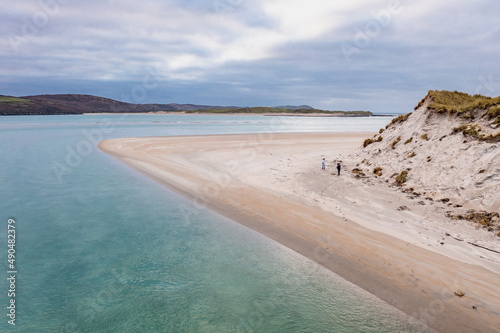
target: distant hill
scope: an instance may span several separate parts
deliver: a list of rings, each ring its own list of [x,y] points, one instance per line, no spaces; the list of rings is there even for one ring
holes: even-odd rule
[[[326,116],[349,117],[365,117],[373,115],[370,111],[329,111],[311,108],[299,109],[288,109],[276,107],[247,107],[245,108],[236,108],[214,109],[210,109],[202,110],[201,112],[213,113],[244,114],[248,114],[281,115],[322,115]],[[186,111],[192,113],[201,111]]]
[[[373,115],[369,111],[330,111],[318,110],[306,105],[300,106],[289,106],[273,108],[261,107],[244,108],[232,106],[218,106],[169,103],[171,104],[136,104],[117,101],[112,99],[89,95],[75,94],[57,94],[55,95],[39,95],[19,97],[6,96],[0,95],[0,115],[44,115],[67,114],[102,113],[129,113],[170,112],[197,113],[203,112],[210,113],[247,113],[251,114],[276,113],[308,114],[315,113],[322,113],[337,116],[366,116]]]
[[[215,108],[223,109],[229,107],[188,104],[179,104],[175,103],[167,104],[137,104],[122,102],[111,99],[91,95],[71,94],[59,94],[55,95],[41,95],[17,97],[7,96],[0,95],[0,115],[40,115],[63,114],[102,113],[143,113],[161,111],[173,112],[190,110],[201,110]]]
[[[205,105],[187,104],[183,104],[171,103],[169,104],[164,104],[163,105],[167,105],[175,108],[176,110],[174,111],[195,111],[199,110],[216,109],[229,109],[238,108],[235,106],[215,106]],[[162,105],[162,104],[155,104],[158,105]],[[153,104],[149,104],[147,105],[151,105]]]
[[[277,106],[274,108],[283,109],[291,110],[304,109],[314,109],[314,108],[308,105],[303,105],[297,106],[287,105],[285,106]]]

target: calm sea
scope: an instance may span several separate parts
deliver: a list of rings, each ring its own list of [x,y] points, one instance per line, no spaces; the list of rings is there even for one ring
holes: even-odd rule
[[[426,332],[406,315],[296,253],[239,224],[196,205],[121,164],[95,148],[98,140],[118,137],[271,132],[376,131],[391,120],[386,117],[360,118],[322,118],[243,116],[155,115],[83,115],[79,116],[46,116],[0,117],[0,179],[1,183],[0,220],[0,268],[0,332],[313,332]],[[15,297],[9,297],[7,225],[9,219],[15,220]],[[15,299],[15,327],[8,323],[9,301]]]

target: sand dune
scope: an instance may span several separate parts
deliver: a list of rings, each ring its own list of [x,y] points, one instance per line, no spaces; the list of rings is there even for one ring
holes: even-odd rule
[[[482,135],[499,133],[493,119],[484,116],[487,110],[476,110],[474,120],[452,114],[440,114],[429,108],[431,98],[426,98],[419,108],[400,121],[389,125],[384,132],[373,137],[374,142],[358,150],[353,158],[357,158],[361,168],[372,174],[375,167],[381,167],[384,181],[404,170],[408,171],[406,186],[415,188],[420,192],[437,200],[448,198],[455,204],[460,204],[466,209],[473,209],[500,212],[500,196],[497,192],[500,188],[500,158],[499,141],[479,140],[470,135],[464,135],[456,129],[465,126],[478,126]]]
[[[495,332],[500,325],[500,257],[497,253],[471,245],[466,241],[460,241],[456,235],[494,246],[492,234],[468,224],[446,219],[442,211],[448,207],[443,203],[423,206],[406,195],[374,180],[359,180],[350,171],[360,162],[348,157],[371,134],[363,133],[337,134],[279,134],[130,138],[101,141],[101,149],[139,171],[144,173],[203,206],[214,210],[262,233],[313,260],[430,326],[440,332]],[[343,169],[340,177],[332,174],[337,160],[342,160]],[[321,160],[324,156],[327,160],[327,170],[321,170]]]

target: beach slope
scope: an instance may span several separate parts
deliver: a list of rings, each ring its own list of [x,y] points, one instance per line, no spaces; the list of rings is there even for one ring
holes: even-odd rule
[[[455,228],[472,237],[487,239],[490,235],[469,225],[456,226],[445,221],[437,203],[431,208],[419,211],[416,203],[402,193],[385,186],[378,186],[359,180],[350,171],[354,166],[346,157],[362,144],[368,133],[317,133],[313,134],[270,134],[133,138],[106,140],[99,144],[100,149],[202,206],[218,212],[271,238],[320,264],[440,332],[495,332],[500,325],[500,267],[498,254],[446,236]],[[335,168],[336,161],[341,161],[343,168],[339,177]],[[327,170],[321,170],[321,160],[324,156],[327,160]]]

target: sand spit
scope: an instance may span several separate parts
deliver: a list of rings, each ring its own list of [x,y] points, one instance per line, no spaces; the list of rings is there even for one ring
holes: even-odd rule
[[[135,169],[155,179],[188,198],[254,229],[317,262],[350,281],[441,332],[495,332],[500,325],[500,257],[497,253],[472,245],[456,236],[493,246],[492,234],[467,223],[452,222],[444,216],[443,210],[450,209],[446,203],[436,201],[431,205],[424,206],[400,191],[395,190],[382,180],[360,178],[351,172],[359,160],[347,156],[357,149],[370,134],[364,133],[277,134],[130,138],[101,141],[100,148]],[[335,162],[342,160],[343,169],[341,176],[336,176]],[[327,170],[321,170],[321,160],[324,156],[327,160]]]

